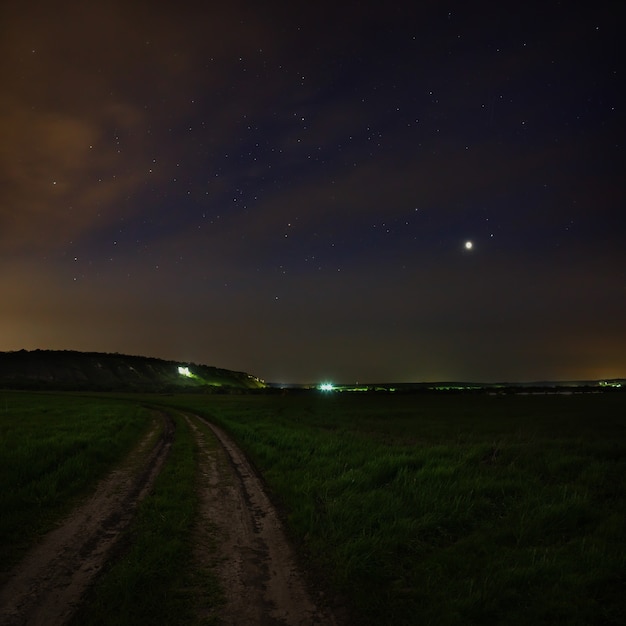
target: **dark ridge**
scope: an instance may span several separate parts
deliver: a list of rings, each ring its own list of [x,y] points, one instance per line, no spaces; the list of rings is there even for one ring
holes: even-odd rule
[[[262,389],[266,384],[250,374],[186,362],[169,361],[156,358],[108,353],[69,351],[39,350],[29,351],[22,350],[9,352],[0,352],[0,388],[32,390],[175,392],[184,391],[222,392],[226,391]]]

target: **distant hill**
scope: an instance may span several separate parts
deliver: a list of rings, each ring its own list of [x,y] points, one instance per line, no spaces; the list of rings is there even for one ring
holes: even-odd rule
[[[132,391],[149,392],[194,391],[210,391],[243,390],[265,388],[265,383],[249,374],[215,367],[184,362],[169,361],[155,358],[104,353],[92,353],[73,351],[36,350],[32,351],[21,350],[12,352],[0,352],[0,388],[39,390]]]

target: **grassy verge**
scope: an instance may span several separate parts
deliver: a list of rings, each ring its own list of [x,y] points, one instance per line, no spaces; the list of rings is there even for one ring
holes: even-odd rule
[[[83,626],[110,625],[121,626],[194,624],[194,608],[198,601],[198,572],[193,569],[192,532],[198,505],[196,482],[197,452],[192,434],[184,418],[175,415],[176,427],[175,439],[165,465],[155,483],[153,490],[140,504],[136,519],[124,541],[125,545],[119,558],[113,560],[90,594],[73,623]],[[206,588],[210,590],[214,582],[206,580]]]
[[[408,396],[194,397],[169,399],[205,414],[229,430],[250,455],[287,511],[289,528],[333,586],[349,597],[358,624],[616,624],[626,623],[625,585],[626,557],[626,398],[625,394],[562,397]]]
[[[56,520],[68,510],[78,496],[88,493],[102,476],[126,454],[150,424],[149,414],[146,410],[121,401],[89,398],[60,394],[13,393],[0,391],[0,561],[3,570],[11,566],[36,537],[52,527]]]

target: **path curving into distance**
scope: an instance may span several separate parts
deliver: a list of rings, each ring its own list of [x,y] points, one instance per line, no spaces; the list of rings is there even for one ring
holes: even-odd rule
[[[186,416],[200,448],[201,492],[201,513],[215,535],[218,555],[216,568],[225,596],[225,603],[216,614],[223,626],[307,626],[318,625],[337,626],[338,622],[329,609],[316,600],[309,590],[275,508],[268,497],[261,482],[243,453],[223,430],[198,416]],[[195,419],[207,427],[220,445],[210,441],[210,435],[194,424]],[[215,614],[210,612],[201,617],[211,617]]]
[[[197,482],[200,507],[194,539],[196,568],[214,572],[222,589],[224,603],[203,607],[201,593],[192,601],[198,621],[215,618],[221,626],[336,626],[340,623],[319,595],[311,593],[276,511],[261,482],[243,453],[223,430],[200,417],[189,413],[182,413],[196,440],[198,452]],[[123,463],[98,484],[92,496],[74,510],[36,545],[10,573],[0,593],[0,625],[5,626],[62,626],[71,620],[89,586],[94,583],[118,540],[133,518],[137,505],[151,489],[166,460],[175,436],[174,420],[166,412],[155,412],[152,427]]]
[[[73,511],[59,526],[44,537],[10,573],[7,582],[0,592],[0,623],[4,626],[61,626],[69,621],[87,588],[104,565],[114,545],[131,520],[138,504],[149,491],[164,464],[174,439],[174,421],[164,413],[157,413],[151,428],[123,463],[100,482],[92,496]]]

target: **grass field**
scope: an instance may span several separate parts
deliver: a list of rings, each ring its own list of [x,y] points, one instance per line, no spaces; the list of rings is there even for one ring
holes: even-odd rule
[[[90,398],[59,394],[35,394],[0,391],[0,565],[2,570],[8,568],[38,535],[50,529],[55,522],[79,496],[89,493],[99,478],[126,454],[151,423],[148,410],[119,400]]]
[[[626,394],[494,397],[483,395],[314,395],[286,396],[177,397],[170,400],[201,412],[230,431],[255,462],[286,513],[290,531],[332,587],[346,596],[359,624],[626,624],[625,581],[626,557]]]
[[[175,416],[176,434],[170,455],[149,496],[140,504],[137,517],[125,539],[120,558],[110,563],[101,579],[71,623],[82,626],[135,626],[139,624],[195,624],[193,604],[200,595],[205,603],[215,603],[219,600],[217,583],[210,572],[193,570],[191,534],[198,506],[198,497],[195,489],[196,477],[196,451],[189,427],[183,417]]]
[[[187,395],[116,398],[7,394],[0,396],[2,438],[0,516],[3,560],[24,529],[40,528],[48,512],[85,488],[128,448],[147,424],[145,402],[186,408],[207,417],[228,430],[255,463],[283,511],[292,537],[329,591],[339,593],[351,609],[356,624],[534,624],[626,624],[626,393],[559,396],[320,394],[217,396]],[[193,493],[196,459],[188,427],[179,419],[171,457],[128,536],[123,557],[111,567],[90,601],[94,615],[114,597],[121,607],[149,589],[156,594],[143,608],[135,606],[132,623],[152,624],[155,615],[168,616],[166,623],[187,623],[185,588],[197,583],[188,578],[190,528],[197,506]],[[76,473],[81,483],[70,486]]]

